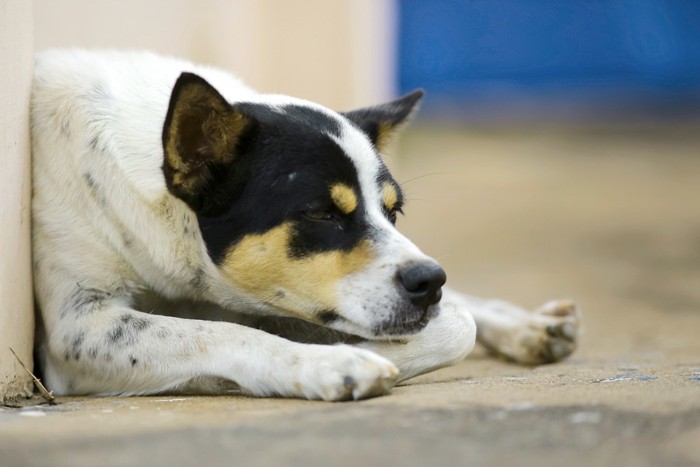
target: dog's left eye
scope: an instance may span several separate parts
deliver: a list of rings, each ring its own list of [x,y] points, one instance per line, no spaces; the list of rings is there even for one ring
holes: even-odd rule
[[[389,211],[385,211],[387,217],[390,222],[395,225],[397,220],[397,214],[399,213],[403,214],[403,211],[399,208]]]

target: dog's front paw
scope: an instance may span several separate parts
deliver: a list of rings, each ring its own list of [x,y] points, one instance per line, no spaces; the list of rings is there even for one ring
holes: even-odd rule
[[[563,359],[570,355],[576,348],[580,330],[580,312],[574,302],[567,300],[552,300],[528,315],[524,324],[514,330],[513,339],[512,354],[505,356],[520,363],[533,364],[552,363]]]
[[[305,362],[301,375],[301,380],[297,382],[298,395],[310,399],[320,399],[328,401],[339,401],[364,399],[379,396],[389,393],[397,381],[399,371],[393,363],[373,352],[344,345],[338,346],[316,346],[316,351],[311,360]]]

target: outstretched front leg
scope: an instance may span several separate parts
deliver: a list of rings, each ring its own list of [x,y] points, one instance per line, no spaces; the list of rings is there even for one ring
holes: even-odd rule
[[[580,312],[574,303],[566,300],[550,301],[532,313],[510,303],[498,300],[485,300],[464,295],[444,287],[440,314],[435,318],[421,332],[402,341],[366,341],[356,346],[372,350],[394,362],[400,370],[400,381],[444,367],[454,365],[464,358],[473,348],[475,339],[491,351],[510,360],[524,364],[538,364],[556,362],[568,356],[575,350],[580,330]]]
[[[477,326],[477,341],[496,354],[518,363],[527,364],[552,363],[563,359],[571,354],[576,348],[580,332],[580,310],[571,300],[555,300],[548,302],[534,311],[529,311],[511,303],[500,300],[488,300],[467,296],[445,288],[444,302],[459,304],[468,308],[473,316]]]
[[[473,349],[477,332],[477,327],[467,307],[456,303],[443,301],[440,305],[440,313],[429,322],[425,328],[418,333],[399,340],[371,341],[365,341],[355,344],[359,348],[371,350],[391,360],[400,370],[399,381],[401,381],[445,367],[455,365],[465,358]]]
[[[207,392],[211,379],[221,379],[235,383],[246,393],[259,396],[280,396],[330,400],[360,399],[385,394],[392,388],[399,373],[395,365],[375,353],[345,345],[334,346],[297,343],[259,330],[232,323],[194,320],[142,313],[121,304],[119,300],[104,299],[109,294],[90,289],[76,292],[62,307],[43,309],[43,315],[49,331],[46,344],[41,351],[46,382],[57,394],[81,394],[126,395],[186,391]]]
[[[475,323],[467,307],[460,304],[442,302],[438,315],[429,321],[425,328],[416,334],[393,338],[389,337],[375,340],[369,340],[296,319],[288,318],[259,318],[248,324],[295,341],[331,344],[346,343],[360,349],[378,354],[394,363],[399,370],[398,381],[403,381],[413,377],[456,364],[463,360],[474,347],[477,330]]]

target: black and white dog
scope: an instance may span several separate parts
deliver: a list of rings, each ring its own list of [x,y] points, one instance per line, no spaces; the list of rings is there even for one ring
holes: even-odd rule
[[[476,337],[491,350],[515,361],[532,364],[557,361],[574,351],[579,325],[578,311],[570,301],[553,301],[532,313],[505,302],[474,299],[443,289],[446,277],[441,267],[396,230],[394,222],[403,205],[402,191],[379,156],[389,137],[410,116],[422,95],[419,90],[387,104],[341,113],[289,96],[257,94],[223,71],[144,53],[72,51],[48,51],[37,56],[32,103],[33,172],[33,255],[36,299],[41,312],[37,341],[39,360],[48,386],[58,394],[146,394],[164,392],[219,393],[233,384],[247,394],[332,400],[359,399],[388,393],[396,382],[461,361],[472,348]]]

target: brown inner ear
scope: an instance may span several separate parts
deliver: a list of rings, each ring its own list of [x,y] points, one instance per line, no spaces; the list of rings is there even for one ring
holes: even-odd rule
[[[175,84],[172,95],[163,133],[163,144],[165,156],[163,169],[168,187],[172,193],[187,203],[195,210],[200,206],[202,190],[211,179],[211,167],[228,164],[234,161],[236,144],[250,122],[248,118],[235,109],[212,86],[199,76],[189,73],[183,73]]]
[[[379,152],[382,152],[386,150],[393,136],[397,131],[401,127],[407,123],[413,113],[415,113],[418,103],[424,94],[422,90],[417,90],[405,95],[394,101],[372,107],[368,107],[341,113],[347,118],[356,124],[360,129],[366,133]]]

